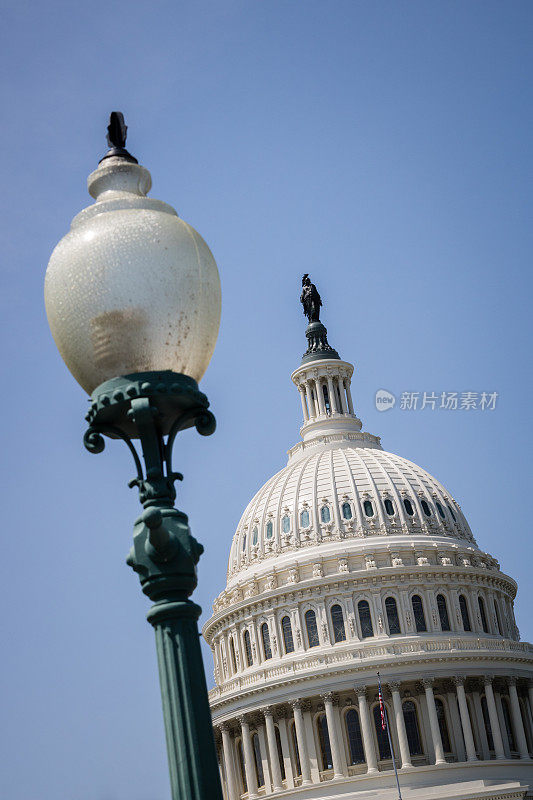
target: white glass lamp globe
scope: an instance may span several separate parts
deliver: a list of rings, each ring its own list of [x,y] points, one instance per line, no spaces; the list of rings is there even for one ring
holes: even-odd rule
[[[199,381],[207,368],[215,347],[220,321],[221,293],[217,266],[209,248],[200,235],[167,204],[146,196],[151,186],[151,176],[146,168],[119,157],[107,157],[88,178],[88,190],[96,202],[79,213],[72,222],[70,230],[52,252],[45,278],[45,303],[50,329],[60,353],[73,376],[89,394],[107,379],[138,372],[170,370],[187,375]]]

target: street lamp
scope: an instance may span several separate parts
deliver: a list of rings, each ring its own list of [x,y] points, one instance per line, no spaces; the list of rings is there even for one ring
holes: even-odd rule
[[[142,591],[154,602],[147,616],[155,631],[173,800],[221,800],[222,795],[197,623],[201,608],[189,599],[197,584],[196,565],[204,548],[191,536],[186,514],[174,508],[175,482],[183,477],[172,466],[172,447],[178,432],[193,425],[202,436],[214,433],[215,421],[206,396],[197,389],[215,348],[220,319],[220,283],[216,263],[205,241],[167,204],[146,196],[151,186],[151,175],[125,148],[126,128],[122,114],[113,111],[108,129],[109,150],[88,179],[88,190],[96,202],[75,216],[71,228],[52,253],[45,277],[45,302],[49,324],[57,347],[71,373],[91,397],[84,443],[91,454],[104,451],[104,436],[125,441],[133,457],[137,475],[128,485],[137,487],[144,510],[134,524],[133,546],[126,561],[140,577]],[[135,438],[140,440],[144,466],[134,444]]]

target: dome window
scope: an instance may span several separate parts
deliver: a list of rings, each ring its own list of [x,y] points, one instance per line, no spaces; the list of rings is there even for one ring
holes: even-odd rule
[[[252,534],[252,545],[257,545],[258,541],[258,528],[256,527],[254,527]]]
[[[251,645],[250,635],[248,630],[245,630],[243,637],[247,666],[250,667],[253,663],[253,655]]]
[[[312,610],[308,610],[305,614],[305,621],[309,646],[310,648],[314,647],[319,646],[319,640],[318,631],[315,612]]]
[[[358,611],[362,638],[368,638],[374,636],[369,604],[365,599],[358,602]]]
[[[270,519],[267,523],[266,528],[266,537],[267,539],[271,539],[273,535],[273,524],[271,520]]]
[[[442,519],[445,519],[445,514],[442,505],[438,502],[436,502],[437,511]]]
[[[432,512],[426,500],[421,500],[421,504],[423,511],[426,516],[430,517]]]
[[[404,507],[406,512],[409,516],[413,516],[414,514],[414,510],[411,502],[408,498],[404,498],[403,501]]]
[[[263,645],[264,656],[265,660],[272,659],[272,654],[270,642],[270,638],[269,631],[267,623],[263,623],[261,626],[261,634]]]
[[[323,505],[321,508],[320,514],[321,520],[322,522],[328,524],[331,520],[331,515],[329,507],[327,505]]]
[[[485,605],[482,597],[478,596],[478,605],[482,624],[483,632],[487,634],[489,633],[488,623],[486,614],[485,609]]]
[[[386,512],[389,516],[393,516],[395,512],[395,510],[392,502],[390,498],[386,498],[384,502],[384,504]]]
[[[415,623],[416,631],[419,632],[426,632],[427,629],[424,611],[422,599],[419,595],[413,595],[411,602],[412,606]]]
[[[365,500],[363,504],[364,512],[367,517],[373,517],[374,515],[374,511],[372,503],[370,500]]]
[[[242,543],[242,551],[245,552],[246,548],[246,538],[247,540],[246,532],[243,536]]]
[[[379,704],[373,707],[373,713],[374,725],[379,752],[379,760],[390,760],[392,757],[388,738],[388,734],[382,723],[382,716],[380,706]]]
[[[310,523],[310,515],[308,510],[306,509],[305,509],[301,512],[300,517],[300,521],[301,527],[305,528],[309,527]]]
[[[290,522],[290,518],[288,515],[284,515],[282,519],[282,529],[283,533],[289,533],[291,527]]]
[[[281,621],[282,632],[284,645],[286,654],[288,654],[294,651],[294,644],[292,632],[292,628],[289,616],[284,616]]]
[[[352,509],[350,503],[346,501],[342,505],[342,515],[345,520],[348,520],[352,519]]]
[[[439,594],[436,599],[437,599],[437,605],[440,622],[442,631],[449,631],[451,630],[447,606],[446,599],[443,594]]]
[[[387,597],[385,600],[385,606],[389,631],[389,635],[396,635],[401,634],[401,629],[396,600],[392,597]]]
[[[331,607],[331,619],[333,630],[334,642],[337,643],[346,640],[346,637],[344,621],[342,609],[340,605],[337,604]]]
[[[447,507],[450,514],[454,522],[456,522],[456,518],[454,513],[451,507],[448,505]]]
[[[464,595],[459,595],[459,605],[463,624],[463,628],[465,632],[471,632],[471,626],[469,614],[468,607],[466,599]]]

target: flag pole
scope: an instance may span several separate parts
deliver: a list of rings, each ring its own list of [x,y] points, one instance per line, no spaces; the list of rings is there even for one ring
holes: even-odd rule
[[[402,800],[401,790],[398,775],[390,731],[390,727],[389,727],[387,711],[384,703],[380,678],[380,673],[377,671],[379,694],[379,698],[382,721],[382,728],[386,728],[388,739],[396,781],[398,792],[398,800]]]

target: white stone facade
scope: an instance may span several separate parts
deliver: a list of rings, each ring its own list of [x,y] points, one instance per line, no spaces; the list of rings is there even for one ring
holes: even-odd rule
[[[336,359],[321,359],[298,368],[291,376],[300,393],[303,414],[302,441],[290,450],[288,465],[264,485],[248,505],[236,531],[230,553],[227,586],[214,603],[214,613],[202,632],[213,650],[216,687],[209,693],[226,800],[274,794],[299,798],[397,797],[390,748],[380,722],[377,682],[379,670],[403,798],[521,798],[533,796],[533,646],[520,642],[513,609],[517,586],[493,557],[479,549],[459,506],[446,489],[425,470],[400,457],[383,451],[378,437],[362,432],[351,398],[352,364]]]

